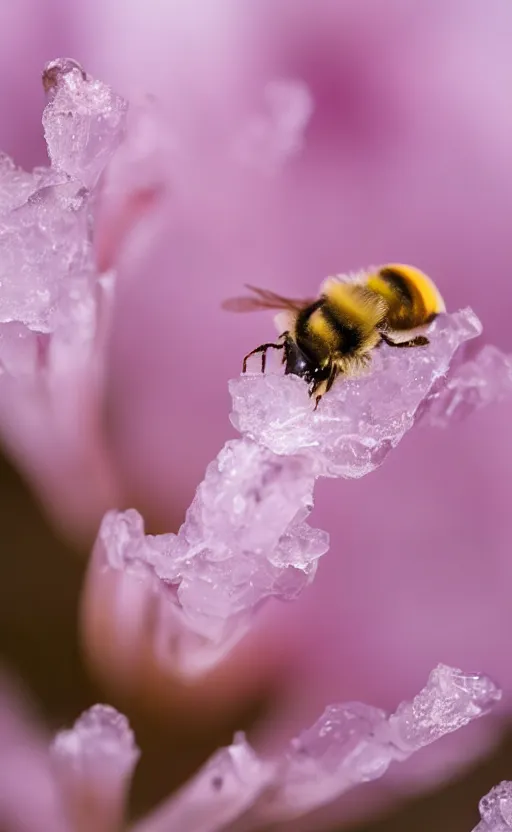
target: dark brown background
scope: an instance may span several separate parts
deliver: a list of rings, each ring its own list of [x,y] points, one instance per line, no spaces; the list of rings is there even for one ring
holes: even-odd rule
[[[80,655],[76,614],[86,558],[65,544],[54,534],[22,480],[4,458],[0,458],[1,541],[2,555],[0,559],[0,660],[16,673],[32,692],[43,719],[52,730],[71,724],[81,711],[106,696],[88,674]],[[245,712],[231,713],[228,721],[206,735],[191,736],[189,729],[151,724],[147,715],[128,713],[143,752],[136,776],[133,793],[133,811],[139,814],[182,782],[219,746],[230,742],[234,729],[248,728],[264,708],[264,702],[254,702]],[[477,803],[479,798],[497,782],[512,776],[512,737],[508,737],[490,760],[475,768],[461,780],[448,784],[440,791],[415,800],[371,824],[357,827],[357,832],[432,832],[439,829],[448,832],[470,832],[478,820]]]

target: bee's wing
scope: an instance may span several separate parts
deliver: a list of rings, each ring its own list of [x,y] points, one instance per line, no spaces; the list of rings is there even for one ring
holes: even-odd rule
[[[236,297],[225,300],[222,304],[222,308],[228,311],[237,312],[248,312],[266,309],[279,309],[284,310],[299,311],[314,301],[310,300],[304,300],[292,299],[281,296],[271,291],[248,285],[246,286],[255,296],[244,296]]]
[[[342,273],[334,275],[331,275],[323,281],[320,287],[320,293],[323,293],[328,287],[334,283],[350,284],[365,283],[369,276],[370,272],[374,271],[365,269],[357,272]]]

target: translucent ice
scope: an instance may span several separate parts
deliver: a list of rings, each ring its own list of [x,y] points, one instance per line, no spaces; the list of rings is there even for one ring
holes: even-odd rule
[[[381,710],[357,703],[329,706],[314,726],[292,742],[280,774],[281,788],[272,801],[272,815],[281,814],[287,816],[306,811],[336,797],[354,785],[381,777],[392,761],[403,761],[414,752],[489,712],[501,697],[501,693],[489,678],[480,674],[467,675],[458,670],[440,664],[431,674],[426,686],[411,703],[402,703],[392,715],[388,716]]]
[[[336,798],[356,785],[381,777],[393,761],[402,761],[428,744],[486,714],[500,699],[500,692],[489,678],[481,675],[465,675],[459,670],[440,665],[431,674],[426,686],[411,703],[404,703],[390,716],[380,709],[359,703],[330,705],[316,723],[291,742],[281,755],[263,762],[239,736],[229,748],[217,753],[174,801],[169,801],[136,828],[137,832],[162,832],[167,829],[196,830],[211,832],[226,828],[225,799],[228,793],[238,813],[245,808],[245,814],[236,829],[246,831],[261,828],[263,822],[282,821],[303,815]],[[489,827],[489,831],[498,832],[502,827]],[[193,817],[197,826],[185,822]]]
[[[106,505],[115,504],[117,488],[99,429],[105,346],[109,326],[115,282],[115,271],[100,272],[94,250],[96,197],[101,174],[124,136],[126,103],[104,85],[90,78],[77,63],[66,58],[49,63],[42,76],[48,99],[43,118],[51,166],[25,173],[8,158],[0,155],[0,420],[3,440],[40,489],[45,502],[57,517],[86,532]]]
[[[126,104],[106,86],[89,78],[79,65],[70,60],[58,60],[48,64],[43,74],[43,82],[49,99],[42,118],[52,167],[37,169],[30,173],[20,170],[5,155],[0,158],[0,324],[15,322],[39,333],[52,333],[59,328],[61,307],[66,307],[66,319],[73,306],[73,326],[79,330],[84,317],[80,310],[93,302],[97,277],[92,247],[92,189],[108,161],[123,138]],[[84,324],[90,329],[88,319]]]
[[[314,577],[318,557],[328,550],[328,535],[324,532],[312,529],[305,521],[311,508],[314,479],[309,460],[298,457],[278,457],[250,440],[235,440],[228,443],[209,466],[178,535],[144,536],[142,519],[135,510],[123,513],[110,512],[104,519],[97,543],[98,550],[112,567],[155,578],[157,591],[164,592],[167,604],[173,603],[182,623],[193,633],[218,646],[236,632],[241,635],[248,620],[248,615],[263,599],[273,595],[286,599],[294,598]],[[203,664],[188,651],[181,659],[191,664]]]
[[[126,718],[112,707],[105,705],[95,705],[82,714],[71,729],[62,731],[56,736],[52,748],[52,753],[56,759],[65,759],[68,765],[83,772],[90,766],[91,772],[103,770],[103,775],[107,769],[116,777],[125,777],[131,774],[139,755],[132,731]]]
[[[370,372],[361,378],[337,382],[315,412],[304,380],[274,372],[247,374],[229,382],[233,403],[232,421],[244,438],[228,442],[209,467],[178,534],[145,538],[142,518],[135,512],[107,514],[97,542],[101,557],[113,567],[148,577],[160,600],[173,610],[166,618],[172,623],[171,630],[160,642],[170,644],[175,652],[172,660],[191,672],[215,661],[247,628],[253,611],[270,596],[291,600],[313,579],[319,557],[328,550],[328,534],[310,527],[306,520],[313,504],[313,488],[318,476],[358,478],[374,470],[419,418],[427,419],[431,407],[436,407],[435,424],[447,420],[454,407],[453,392],[444,392],[448,377],[467,410],[495,397],[502,390],[507,359],[495,350],[491,363],[500,373],[485,378],[489,362],[481,360],[468,370],[463,362],[451,376],[446,375],[460,346],[481,333],[481,324],[471,310],[442,315],[429,327],[430,347],[402,351],[383,346],[374,356]],[[183,639],[194,633],[195,641],[183,649]],[[460,383],[466,372],[472,377],[471,386]],[[475,383],[485,391],[474,397]]]
[[[104,167],[123,137],[127,104],[106,85],[89,77],[78,63],[70,59],[58,59],[48,64],[43,73],[43,83],[50,100],[42,118],[49,155],[54,169],[64,172],[79,181],[89,189],[95,186]]]
[[[232,422],[238,430],[279,455],[300,454],[309,457],[318,475],[340,477],[360,477],[374,470],[413,425],[420,406],[438,379],[444,377],[457,350],[463,343],[481,334],[481,324],[471,310],[464,310],[455,314],[440,316],[429,328],[430,347],[423,349],[399,350],[384,346],[374,353],[370,372],[360,378],[337,383],[321,402],[317,410],[313,411],[304,382],[297,377],[268,374],[245,375],[230,382],[230,390],[233,400]]]
[[[53,331],[55,327],[53,319],[63,292],[73,291],[69,283],[91,280],[93,269],[88,231],[87,194],[73,182],[64,182],[60,184],[43,186],[30,195],[25,203],[1,218],[0,237],[0,323],[16,321],[25,324],[29,329],[47,333]]]
[[[512,828],[512,782],[503,781],[489,792],[486,796],[481,799],[479,806],[481,821],[472,832],[509,832]]]

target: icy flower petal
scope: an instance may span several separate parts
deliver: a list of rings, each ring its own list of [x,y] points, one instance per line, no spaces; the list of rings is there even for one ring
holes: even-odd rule
[[[168,635],[162,630],[161,644],[173,645],[174,661],[189,672],[196,672],[217,661],[246,631],[255,610],[270,596],[291,600],[314,578],[318,558],[328,550],[327,535],[304,522],[313,505],[313,489],[317,476],[362,476],[376,468],[413,425],[421,404],[430,394],[434,383],[442,384],[457,347],[481,332],[480,322],[470,310],[440,317],[430,328],[431,345],[424,350],[382,350],[375,357],[372,371],[363,379],[339,381],[314,411],[305,382],[298,377],[268,374],[242,377],[229,383],[234,405],[234,422],[245,438],[228,442],[208,469],[177,535],[144,537],[142,520],[136,512],[110,513],[104,519],[97,543],[109,566],[147,576],[163,610],[167,606]]]
[[[432,324],[429,332],[430,344],[429,348],[404,351],[384,347],[373,357],[371,371],[362,378],[337,382],[315,412],[312,409],[304,382],[294,376],[248,375],[230,382],[233,405],[232,422],[237,429],[277,454],[305,454],[313,460],[316,472],[325,476],[360,477],[374,470],[413,425],[419,407],[437,380],[445,376],[455,352],[464,342],[481,334],[481,324],[470,309],[451,315],[441,316]]]
[[[0,301],[0,425],[6,445],[40,489],[44,499],[59,520],[75,531],[88,531],[103,509],[116,500],[117,487],[101,430],[104,360],[116,275],[98,273],[92,241],[93,208],[96,192],[91,190],[124,135],[126,103],[104,85],[91,79],[76,62],[67,59],[50,62],[42,77],[49,98],[43,117],[52,166],[25,173],[3,156],[0,160],[0,279],[2,286]]]
[[[237,828],[246,832],[261,828],[262,823],[288,820],[306,814],[338,797],[356,785],[381,777],[393,761],[401,762],[426,745],[486,714],[500,699],[501,693],[491,680],[482,675],[467,675],[459,670],[440,665],[431,674],[426,686],[411,703],[403,703],[390,717],[382,710],[360,703],[330,705],[314,725],[292,740],[284,752],[267,761],[260,760],[242,738],[236,738],[233,745],[217,753],[176,798],[167,802],[135,828],[134,832],[160,832],[174,828],[189,832],[217,832],[225,827],[227,820],[223,791],[230,793],[233,809],[231,820],[246,811]]]
[[[43,74],[43,84],[49,95],[49,102],[42,119],[50,158],[54,169],[63,171],[90,189],[95,186],[102,171],[113,152],[122,140],[127,104],[106,85],[89,77],[78,63],[70,59],[58,59],[47,64]]]
[[[277,796],[271,814],[292,815],[312,809],[340,795],[350,787],[382,776],[392,761],[402,761],[425,746],[488,713],[501,698],[501,692],[487,676],[476,674],[468,675],[459,670],[441,665],[431,673],[426,686],[411,703],[402,703],[392,715],[388,716],[381,710],[360,704],[329,706],[316,724],[291,744],[281,776],[283,786]]]
[[[481,817],[481,821],[472,832],[508,832],[512,827],[512,783],[504,781],[496,786],[485,796],[480,800],[479,807]]]
[[[70,820],[79,829],[86,823],[97,832],[109,832],[120,827],[123,818],[127,794],[134,768],[140,754],[126,718],[112,707],[104,705],[95,705],[79,718],[72,729],[60,732],[55,738],[51,750],[57,778],[67,807]]]
[[[479,674],[470,675],[440,664],[431,674],[428,685],[412,702],[400,705],[396,712],[389,720],[394,742],[406,752],[411,748],[415,748],[428,744],[447,732],[456,730],[466,724],[473,718],[486,713],[501,697],[501,693],[490,679]]]
[[[266,597],[275,596],[285,599],[294,598],[314,577],[317,560],[328,549],[328,536],[303,522],[311,509],[314,478],[307,459],[278,457],[248,440],[235,440],[228,443],[208,469],[178,535],[145,536],[142,519],[134,510],[123,513],[110,512],[104,519],[97,542],[97,554],[112,567],[150,581],[162,628],[159,642],[165,653],[160,657],[166,662],[175,661],[189,672],[196,672],[217,661],[245,633],[253,611]]]

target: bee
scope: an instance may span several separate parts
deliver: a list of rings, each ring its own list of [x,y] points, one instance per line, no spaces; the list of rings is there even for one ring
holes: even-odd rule
[[[328,278],[321,286],[319,298],[314,299],[294,300],[257,287],[247,286],[253,295],[229,299],[222,304],[228,311],[245,312],[268,309],[282,310],[275,320],[281,333],[277,341],[261,344],[244,357],[242,370],[246,372],[248,358],[261,352],[261,371],[265,372],[268,349],[282,350],[285,373],[299,376],[308,383],[310,396],[315,398],[315,411],[324,393],[329,391],[338,376],[353,377],[361,373],[370,364],[372,351],[383,343],[396,348],[424,347],[430,342],[424,333],[427,327],[445,308],[444,301],[431,279],[421,271],[409,265],[390,264],[360,274],[353,278],[340,276]]]

